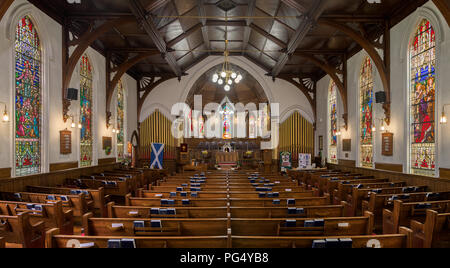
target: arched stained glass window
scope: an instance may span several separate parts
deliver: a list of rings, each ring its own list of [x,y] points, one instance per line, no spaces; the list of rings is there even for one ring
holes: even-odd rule
[[[373,126],[373,116],[374,94],[373,70],[372,63],[370,57],[366,57],[360,72],[360,132],[360,154],[361,166],[368,168],[373,168]]]
[[[337,87],[333,79],[330,83],[328,97],[329,120],[329,135],[328,158],[328,162],[334,164],[338,164],[337,155],[337,134],[338,130],[337,113]]]
[[[124,159],[125,147],[124,149],[125,143],[125,93],[122,82],[123,81],[119,80],[117,88],[117,156],[119,161],[122,161]]]
[[[41,119],[42,111],[41,79],[42,75],[41,48],[39,37],[37,31],[30,18],[27,16],[20,20],[16,28],[15,43],[15,166],[15,176],[24,176],[41,173],[41,135],[42,123]]]
[[[435,81],[436,61],[436,39],[435,32],[431,24],[428,20],[424,19],[420,23],[415,32],[415,34],[410,46],[410,76],[411,80],[410,89],[410,137],[411,141],[410,148],[411,173],[419,175],[432,176],[436,176],[435,151],[436,147],[435,124],[435,103],[436,85]]]
[[[81,77],[80,90],[80,109],[81,107],[80,116],[81,125],[80,136],[80,166],[83,167],[91,166],[93,161],[93,136],[92,113],[93,105],[92,100],[93,82],[92,67],[89,59],[85,54],[82,58],[80,65],[80,73]]]
[[[233,137],[233,129],[234,119],[233,121],[234,116],[234,112],[231,107],[227,104],[223,107],[222,114],[223,118],[222,123],[223,121],[223,127],[222,138],[225,139],[232,139]]]

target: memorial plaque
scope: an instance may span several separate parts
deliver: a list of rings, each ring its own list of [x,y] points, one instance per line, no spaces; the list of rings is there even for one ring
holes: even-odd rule
[[[383,133],[382,136],[382,155],[385,156],[393,156],[393,138],[394,134],[392,133]]]
[[[71,137],[72,132],[67,130],[62,130],[64,131],[60,131],[60,154],[65,155],[71,154],[72,152],[72,135]]]
[[[351,152],[351,139],[343,139],[343,152]]]

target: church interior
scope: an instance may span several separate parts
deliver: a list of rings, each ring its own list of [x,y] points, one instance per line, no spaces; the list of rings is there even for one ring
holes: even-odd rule
[[[450,82],[450,42],[450,0],[0,0],[0,13],[0,94],[0,248],[214,248],[221,249],[266,248],[450,248],[450,125],[450,90],[445,88]]]

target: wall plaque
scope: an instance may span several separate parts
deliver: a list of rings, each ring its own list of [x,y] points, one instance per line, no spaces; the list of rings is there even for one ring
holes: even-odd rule
[[[394,134],[392,133],[383,133],[382,136],[382,155],[385,156],[393,156],[393,138]]]
[[[351,139],[344,139],[342,140],[343,144],[343,152],[351,152]]]
[[[65,155],[71,154],[72,152],[72,132],[66,129],[67,130],[60,131],[60,154]]]

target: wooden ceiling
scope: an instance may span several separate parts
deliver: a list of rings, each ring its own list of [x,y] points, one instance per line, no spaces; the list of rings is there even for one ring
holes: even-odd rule
[[[367,0],[81,0],[82,4],[69,4],[67,0],[28,0],[60,23],[77,37],[91,31],[110,19],[129,18],[132,22],[116,25],[99,36],[91,46],[104,55],[108,55],[114,64],[119,65],[132,57],[144,52],[156,52],[137,63],[126,72],[138,79],[164,74],[179,77],[189,72],[192,67],[210,55],[223,55],[226,37],[228,35],[230,56],[244,56],[262,68],[272,77],[295,76],[301,78],[307,77],[316,81],[325,75],[324,70],[304,57],[305,53],[317,56],[330,65],[339,66],[346,58],[361,50],[360,45],[347,35],[334,28],[319,22],[323,19],[342,22],[370,39],[375,40],[384,33],[384,28],[393,26],[426,2],[425,0],[382,0],[380,4],[369,4]]]

